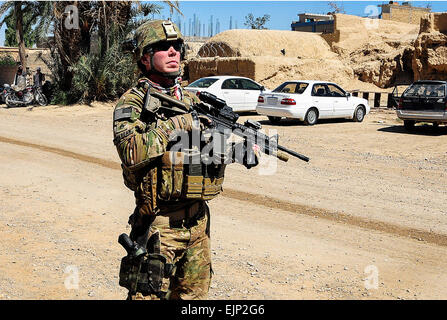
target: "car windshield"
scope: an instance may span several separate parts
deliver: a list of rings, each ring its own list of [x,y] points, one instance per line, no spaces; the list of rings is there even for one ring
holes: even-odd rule
[[[274,92],[283,93],[287,93],[302,94],[308,86],[308,83],[298,82],[285,82],[272,91]]]
[[[188,87],[208,88],[209,87],[219,79],[213,78],[202,78],[193,82],[186,87]]]
[[[431,83],[416,83],[412,85],[403,93],[403,97],[423,96],[424,97],[444,97],[445,95],[445,85],[443,84]]]

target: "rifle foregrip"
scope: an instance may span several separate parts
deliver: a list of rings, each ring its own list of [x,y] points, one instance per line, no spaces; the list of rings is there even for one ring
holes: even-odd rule
[[[280,160],[286,162],[290,159],[289,158],[285,153],[278,151],[277,150],[276,157]]]

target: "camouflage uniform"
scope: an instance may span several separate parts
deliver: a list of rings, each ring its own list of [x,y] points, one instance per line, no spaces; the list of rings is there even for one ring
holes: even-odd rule
[[[156,275],[140,266],[134,267],[127,265],[127,259],[123,258],[120,273],[120,285],[127,287],[129,291],[128,299],[207,299],[211,277],[210,243],[209,230],[209,210],[204,197],[188,198],[179,194],[175,195],[171,184],[175,184],[173,177],[178,178],[177,166],[172,167],[173,171],[166,170],[164,159],[169,155],[169,135],[176,130],[191,130],[192,117],[187,108],[184,115],[166,112],[146,112],[143,108],[147,91],[153,83],[148,79],[143,77],[138,80],[138,85],[125,93],[120,99],[114,111],[114,142],[121,160],[125,185],[133,191],[136,199],[136,207],[128,222],[133,226],[130,237],[134,241],[149,228],[148,254],[144,255],[143,262],[147,263],[147,268],[161,274]],[[185,91],[178,85],[170,92],[164,92],[190,105],[199,101],[196,96]],[[137,287],[129,290],[129,284],[131,280],[139,282]],[[221,190],[220,186],[223,181],[223,168],[218,189],[213,196],[217,195]],[[179,172],[183,176],[189,166],[184,164]],[[170,189],[173,193],[167,196],[162,190]],[[172,172],[173,176],[165,176]]]

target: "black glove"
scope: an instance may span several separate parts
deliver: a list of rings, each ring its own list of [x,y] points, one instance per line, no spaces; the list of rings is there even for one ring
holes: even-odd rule
[[[198,122],[200,127],[201,132],[202,131],[213,127],[214,125],[213,121],[208,117],[202,114],[198,114],[195,110],[191,112],[191,113],[193,120]]]
[[[140,237],[145,235],[151,224],[155,218],[155,216],[143,215],[139,212],[138,208],[136,208],[133,213],[129,218],[128,222],[131,226],[132,227],[130,235],[130,238],[135,241],[139,239]]]
[[[239,163],[243,165],[248,169],[252,168],[258,165],[260,160],[261,154],[259,146],[248,141],[244,141],[246,142],[241,142],[233,145],[233,150],[234,162]]]

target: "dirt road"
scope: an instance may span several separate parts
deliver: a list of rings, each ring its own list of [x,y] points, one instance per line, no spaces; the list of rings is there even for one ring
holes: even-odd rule
[[[264,118],[255,115],[241,117],[260,120],[266,130],[277,130],[281,144],[311,157],[309,164],[293,158],[286,163],[268,162],[249,171],[236,163],[227,169],[223,195],[211,201],[211,232],[214,275],[209,299],[447,299],[447,127],[440,127],[437,132],[428,127],[407,134],[392,111],[379,111],[368,115],[362,124],[346,121],[325,121],[310,128],[291,120],[272,127]],[[123,185],[117,154],[112,142],[112,104],[98,104],[93,107],[86,106],[0,109],[0,238],[0,299],[125,299],[126,290],[118,286],[119,261],[125,253],[117,242],[118,234],[129,231],[127,219],[134,206],[133,194]]]

